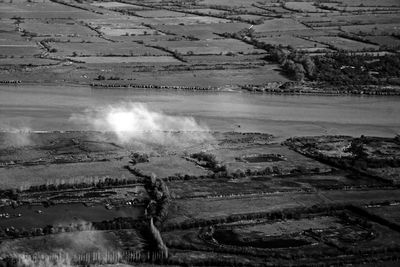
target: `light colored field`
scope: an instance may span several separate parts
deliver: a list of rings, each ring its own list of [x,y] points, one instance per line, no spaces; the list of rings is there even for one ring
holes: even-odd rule
[[[194,12],[201,13],[207,15],[216,15],[226,13],[226,11],[225,10],[221,10],[208,8],[200,8],[198,9],[188,9],[186,10],[190,12]]]
[[[164,47],[171,51],[177,51],[182,54],[193,54],[197,55],[212,54],[225,54],[229,52],[244,54],[264,53],[264,50],[256,49],[252,46],[235,39],[219,39],[215,40],[189,41],[168,41],[153,43],[158,46]]]
[[[90,3],[90,4],[95,6],[108,8],[125,7],[132,7],[134,6],[129,4],[118,2],[111,1],[109,2],[94,2]]]
[[[245,23],[210,23],[212,24],[190,25],[183,26],[181,25],[156,25],[155,27],[160,30],[164,32],[170,33],[183,36],[193,36],[200,39],[211,39],[219,37],[213,33],[235,32],[248,28],[252,25]]]
[[[151,24],[172,25],[183,25],[181,24],[188,25],[205,24],[222,23],[226,23],[230,22],[229,20],[212,17],[198,16],[185,16],[183,17],[174,17],[156,18],[152,19],[152,20]]]
[[[296,30],[304,30],[309,28],[305,26],[299,22],[293,19],[285,18],[281,18],[283,19],[273,19],[264,21],[264,23],[259,25],[255,25],[253,28],[257,34],[257,32],[283,31]]]
[[[154,56],[169,55],[168,53],[163,51],[135,43],[48,43],[51,47],[56,49],[58,51],[55,53],[50,53],[53,55],[65,57],[66,56],[72,56],[74,52],[79,56],[105,56],[109,55],[122,56]]]
[[[258,38],[257,40],[261,41],[267,44],[276,45],[291,46],[296,49],[313,48],[327,48],[327,46],[319,43],[307,40],[290,35],[279,35],[281,36],[268,37]]]
[[[264,16],[251,15],[241,14],[239,15],[234,15],[228,16],[228,18],[233,19],[242,19],[250,21],[257,21],[261,20],[262,21],[266,19]]]
[[[266,54],[261,54],[257,55],[235,55],[234,57],[230,56],[222,55],[217,56],[213,55],[188,56],[184,56],[184,59],[188,62],[195,64],[209,64],[214,63],[218,64],[225,63],[243,63],[262,64],[265,62],[263,58],[268,55]]]
[[[285,2],[284,6],[290,9],[295,10],[302,12],[329,12],[329,11],[321,9],[315,6],[313,2]]]
[[[80,61],[86,63],[98,64],[109,63],[179,63],[180,61],[171,56],[142,56],[124,57],[112,56],[107,57],[98,56],[94,57],[73,57],[69,59]]]
[[[255,170],[259,170],[264,169],[268,167],[276,166],[285,171],[288,172],[293,169],[300,167],[304,167],[305,169],[310,170],[316,168],[320,168],[321,171],[325,170],[327,171],[331,169],[330,167],[326,165],[301,155],[285,147],[278,145],[273,144],[269,145],[259,146],[252,148],[244,148],[239,150],[225,149],[221,149],[210,151],[209,152],[215,155],[218,162],[226,165],[228,170],[233,172],[239,169],[245,171],[248,169]],[[285,161],[265,162],[254,163],[238,161],[236,158],[251,155],[257,155],[260,154],[278,154],[283,156],[287,159]]]
[[[140,16],[142,17],[155,18],[168,18],[183,17],[187,16],[187,14],[182,12],[178,12],[166,10],[146,10],[144,11],[136,11],[135,13]]]
[[[99,35],[96,32],[87,27],[80,25],[75,22],[71,20],[44,21],[34,20],[26,20],[19,26],[29,32],[37,34],[41,36],[69,36],[74,37]]]
[[[227,216],[237,214],[273,211],[288,208],[292,208],[304,206],[311,206],[319,203],[324,202],[320,197],[314,194],[301,194],[290,192],[292,193],[273,194],[265,196],[232,198],[198,199],[192,199],[174,200],[170,209],[170,216],[167,220],[167,223],[180,223],[187,220],[196,219],[208,219]]]
[[[154,73],[147,72],[133,73],[128,68],[118,68],[114,70],[114,73],[110,73],[110,75],[134,79],[133,83],[142,84],[149,84],[175,86],[186,86],[217,87],[229,89],[235,89],[237,85],[252,84],[261,84],[273,81],[288,81],[288,79],[280,74],[277,70],[280,66],[272,64],[261,67],[249,69],[237,69],[215,70],[176,71],[167,72],[165,71]]]
[[[158,177],[162,178],[170,176],[177,174],[181,174],[185,175],[185,174],[198,176],[203,175],[207,175],[208,171],[198,166],[194,163],[177,156],[168,156],[164,157],[154,157],[150,158],[150,162],[146,163],[140,163],[134,166],[148,174],[154,173]]]
[[[13,24],[14,21],[9,19],[1,19],[0,22],[0,31],[14,31],[16,29],[16,25]]]
[[[90,177],[107,177],[105,176],[116,178],[135,178],[127,169],[123,168],[127,163],[127,161],[122,160],[120,161],[94,162],[90,163],[80,163],[58,164],[23,167],[0,168],[0,174],[1,188],[18,188],[22,187],[25,188],[34,185],[46,184],[48,182],[60,182],[61,180],[78,182]]]
[[[139,35],[155,35],[160,34],[160,35],[164,34],[160,32],[149,28],[119,28],[105,27],[101,27],[100,31],[106,35],[110,36],[114,36]]]
[[[19,33],[15,32],[2,32],[0,35],[0,45],[11,45],[9,46],[18,45],[23,45],[36,46],[36,43],[33,41],[27,41],[26,38],[22,37]]]
[[[200,3],[198,4],[207,5],[213,5],[230,6],[237,7],[250,6],[257,3],[257,1],[255,0],[241,1],[243,0],[202,0],[198,2]]]
[[[7,2],[0,3],[0,18],[11,18],[17,16],[17,17],[41,19],[52,18],[96,18],[100,17],[100,15],[87,11],[51,2],[32,2],[22,1],[20,2],[15,2],[11,3]]]
[[[361,42],[349,39],[336,36],[321,36],[317,37],[313,37],[312,39],[319,42],[329,45],[331,45],[337,49],[341,50],[354,51],[370,50],[374,51],[379,49],[379,46]]]
[[[340,228],[344,226],[338,222],[336,218],[328,216],[319,216],[312,218],[308,219],[290,220],[280,221],[273,223],[269,223],[257,224],[250,226],[240,228],[240,232],[242,233],[261,232],[267,236],[278,236],[301,232],[309,229],[316,230],[321,230],[331,228]]]

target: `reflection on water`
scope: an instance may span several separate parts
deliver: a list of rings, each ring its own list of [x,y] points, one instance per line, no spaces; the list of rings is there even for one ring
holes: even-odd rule
[[[207,124],[212,130],[225,131],[254,131],[271,133],[283,138],[295,135],[339,134],[392,136],[400,132],[400,120],[397,116],[400,112],[399,97],[319,96],[290,96],[272,95],[232,92],[199,92],[120,89],[92,89],[88,87],[73,86],[0,86],[0,129],[27,127],[33,130],[80,130],[87,129],[87,125],[80,125],[70,120],[71,114],[81,113],[84,109],[114,104],[122,101],[147,103],[152,108],[173,115],[193,116],[197,121]]]

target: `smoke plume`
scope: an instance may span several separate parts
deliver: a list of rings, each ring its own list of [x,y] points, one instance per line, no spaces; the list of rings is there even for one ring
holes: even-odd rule
[[[74,114],[70,119],[75,122],[81,124],[86,124],[89,129],[92,130],[107,132],[113,132],[118,138],[120,142],[125,143],[140,142],[149,143],[153,143],[161,145],[181,145],[186,143],[203,142],[210,138],[209,129],[204,125],[197,123],[193,117],[181,116],[173,116],[165,114],[162,112],[149,109],[149,107],[142,103],[130,103],[122,103],[105,107],[85,110],[83,114]]]
[[[4,126],[0,126],[0,147],[19,147],[32,145],[32,141],[30,137],[31,133],[31,129],[27,127],[16,128],[14,127]]]

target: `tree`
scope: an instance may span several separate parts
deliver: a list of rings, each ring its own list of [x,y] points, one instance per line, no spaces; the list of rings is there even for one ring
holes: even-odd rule
[[[305,71],[303,65],[299,63],[295,63],[294,70],[294,79],[295,77],[296,81],[300,81],[304,80],[305,75]]]

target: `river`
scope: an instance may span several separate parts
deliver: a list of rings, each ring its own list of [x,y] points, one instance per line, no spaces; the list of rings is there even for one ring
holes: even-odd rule
[[[84,124],[78,124],[70,118],[72,114],[78,114],[91,107],[100,107],[121,102],[140,102],[145,103],[152,109],[159,110],[171,115],[192,116],[199,122],[208,126],[211,130],[224,131],[258,132],[271,133],[282,139],[292,136],[329,134],[393,136],[400,133],[400,97],[372,96],[320,96],[298,95],[273,95],[242,92],[202,92],[123,89],[91,89],[90,87],[65,85],[65,86],[20,85],[16,86],[0,86],[0,130],[27,128],[33,130],[86,130],[88,126]]]

